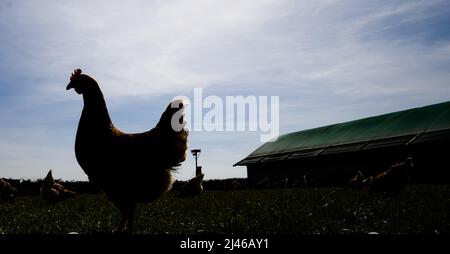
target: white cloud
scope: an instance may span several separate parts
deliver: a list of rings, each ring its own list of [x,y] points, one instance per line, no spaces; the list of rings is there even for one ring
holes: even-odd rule
[[[17,44],[29,54],[31,59],[18,60],[34,69],[38,69],[54,76],[69,75],[72,67],[81,67],[101,81],[106,91],[111,95],[154,94],[171,91],[178,91],[183,88],[210,84],[227,79],[234,66],[226,66],[231,58],[240,58],[232,52],[234,47],[241,45],[241,37],[256,31],[278,13],[271,11],[271,1],[243,1],[232,3],[225,1],[198,1],[194,3],[187,1],[118,2],[92,1],[87,5],[72,2],[68,3],[46,1],[39,5],[44,12],[35,11],[33,3],[29,2],[14,4],[11,13],[3,18],[2,22],[9,22],[7,26],[10,37],[21,37]],[[23,34],[17,34],[16,30],[31,34],[23,40]],[[9,47],[16,48],[15,44],[9,41]],[[211,66],[206,69],[196,66]]]

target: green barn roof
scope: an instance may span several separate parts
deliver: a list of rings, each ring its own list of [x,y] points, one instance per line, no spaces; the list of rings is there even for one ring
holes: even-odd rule
[[[329,154],[346,153],[383,147],[408,145],[415,144],[430,140],[441,139],[450,135],[450,101],[442,103],[387,114],[341,123],[287,134],[280,136],[275,142],[267,142],[253,152],[246,158],[234,165],[246,165],[265,162],[308,157]]]

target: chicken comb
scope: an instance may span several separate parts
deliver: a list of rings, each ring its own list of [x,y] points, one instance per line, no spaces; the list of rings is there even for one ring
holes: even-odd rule
[[[71,81],[77,77],[81,75],[82,71],[81,69],[75,69],[70,78]]]

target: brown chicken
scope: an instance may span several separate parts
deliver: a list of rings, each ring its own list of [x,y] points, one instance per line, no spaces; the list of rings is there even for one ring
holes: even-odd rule
[[[356,175],[351,179],[349,180],[348,185],[351,188],[355,190],[359,190],[363,188],[364,187],[363,182],[365,178],[364,177],[364,176],[360,170],[358,170]]]
[[[14,187],[7,181],[3,179],[0,179],[0,199],[4,201],[10,201],[15,199],[17,193],[17,189]]]
[[[411,182],[411,175],[414,168],[414,164],[413,159],[410,157],[405,160],[401,162],[397,163],[393,165],[387,170],[375,176],[367,178],[363,181],[363,185],[365,186],[369,193],[382,193],[386,195],[393,195],[397,193],[400,189],[406,185]]]
[[[180,101],[173,101],[166,109],[156,127],[146,132],[135,134],[125,134],[112,124],[103,95],[96,81],[87,75],[81,74],[81,70],[77,69],[73,72],[66,90],[73,88],[79,94],[83,94],[84,106],[76,133],[75,151],[76,157],[79,164],[91,181],[102,189],[110,200],[121,211],[121,220],[118,228],[118,232],[132,232],[133,223],[137,202],[151,202],[170,189],[173,182],[171,172],[185,160],[186,156],[188,132],[184,128],[183,110],[185,105]]]
[[[191,179],[182,186],[180,193],[180,197],[190,197],[194,196],[199,195],[203,192],[203,188],[202,184],[203,182],[204,174],[199,174],[199,175]]]
[[[75,192],[67,189],[61,184],[54,180],[53,176],[52,175],[52,170],[50,170],[47,175],[43,182],[42,186],[40,190],[41,196],[44,200],[50,203],[55,204],[66,199],[71,198],[75,198],[79,195]]]

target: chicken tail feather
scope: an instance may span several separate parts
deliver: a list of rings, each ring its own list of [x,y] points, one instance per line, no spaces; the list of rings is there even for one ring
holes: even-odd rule
[[[169,104],[165,111],[162,115],[157,127],[160,131],[166,135],[168,142],[165,144],[170,144],[167,153],[169,164],[170,170],[176,170],[176,167],[180,166],[181,162],[185,161],[186,157],[187,144],[188,136],[188,132],[185,127],[184,117],[185,103],[181,100],[175,100]]]

